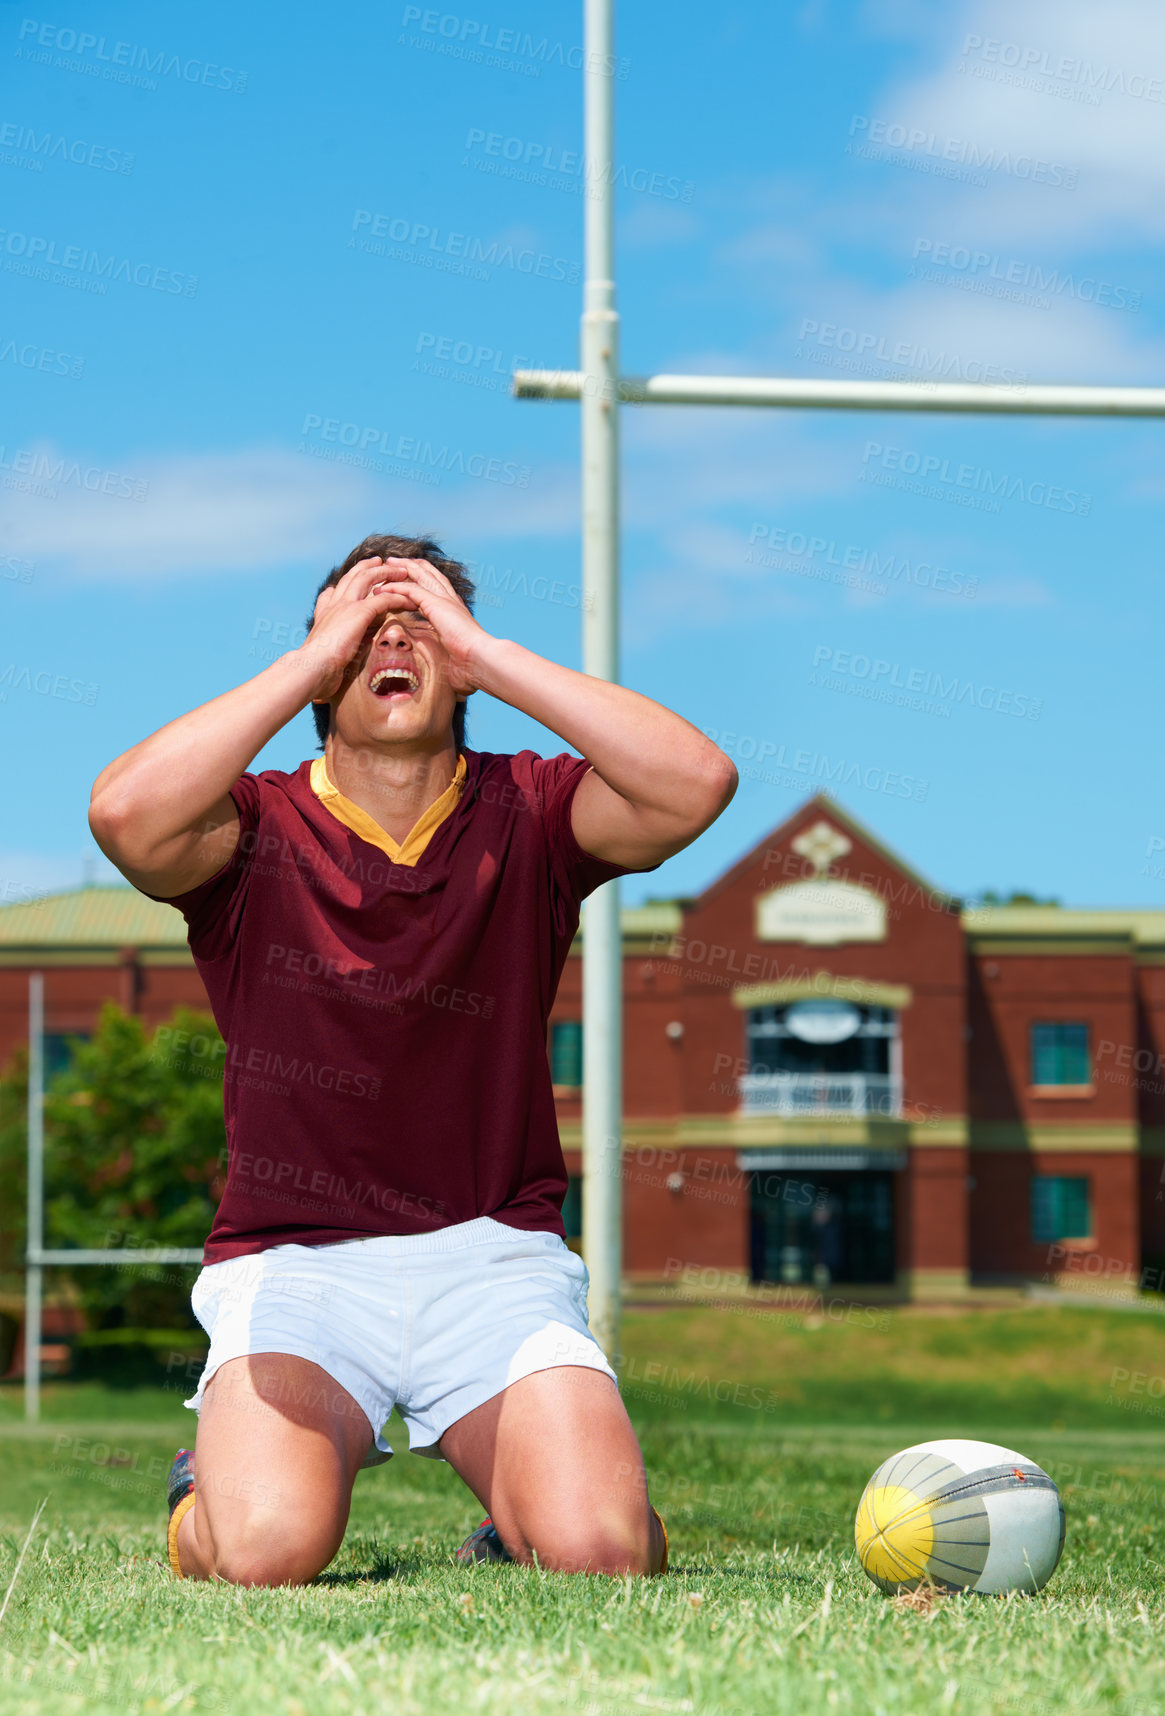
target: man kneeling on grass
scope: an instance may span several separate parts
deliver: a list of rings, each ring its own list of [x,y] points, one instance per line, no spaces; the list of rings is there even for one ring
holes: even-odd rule
[[[608,1362],[586,1327],[587,1270],[564,1243],[560,1211],[566,1184],[546,1051],[548,1018],[585,895],[619,874],[652,869],[693,841],[724,809],[737,785],[734,765],[690,723],[641,695],[565,668],[482,630],[471,615],[472,580],[430,540],[372,536],[320,587],[307,640],[245,684],[169,724],[107,766],[94,786],[90,822],[100,846],[136,888],[178,907],[228,1050],[223,1095],[231,1164],[191,1302],[211,1341],[193,1408],[200,1413],[196,1453],[180,1450],[169,1479],[169,1557],[176,1575],[258,1585],[303,1584],[327,1566],[343,1540],[356,1472],[391,1457],[381,1431],[395,1406],[408,1424],[411,1451],[450,1462],[489,1514],[458,1556],[613,1574],[665,1571],[667,1535],[648,1499],[641,1455]],[[479,689],[529,714],[582,755],[480,754],[465,746],[465,699]],[[310,702],[324,755],[290,772],[244,773],[263,746]]]

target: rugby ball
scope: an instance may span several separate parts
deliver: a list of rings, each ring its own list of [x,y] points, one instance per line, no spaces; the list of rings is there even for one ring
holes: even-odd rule
[[[890,1457],[874,1472],[862,1496],[855,1523],[856,1552],[865,1572],[886,1593],[910,1592],[929,1584],[944,1592],[967,1590],[990,1594],[1040,1590],[1055,1570],[1064,1545],[1065,1515],[1059,1490],[1049,1475],[1027,1457],[1004,1447],[974,1440],[952,1439],[920,1443]]]

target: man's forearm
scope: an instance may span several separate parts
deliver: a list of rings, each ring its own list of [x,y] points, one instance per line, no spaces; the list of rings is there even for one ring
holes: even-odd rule
[[[666,815],[696,797],[705,783],[713,798],[724,779],[726,759],[715,744],[682,716],[627,688],[577,672],[539,656],[508,640],[493,639],[477,677],[483,690],[538,720],[582,754],[611,789],[634,805]]]
[[[108,828],[132,826],[134,847],[142,851],[197,827],[221,800],[267,742],[310,701],[315,668],[300,652],[288,653],[251,680],[170,723],[114,760],[96,779],[92,797],[94,822],[103,821]]]

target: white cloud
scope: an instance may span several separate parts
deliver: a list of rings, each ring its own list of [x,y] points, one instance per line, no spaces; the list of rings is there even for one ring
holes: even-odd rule
[[[1043,294],[1047,308],[1020,306],[1001,298],[923,279],[880,291],[855,282],[833,279],[802,299],[811,303],[811,313],[796,318],[784,340],[782,370],[831,377],[986,381],[995,383],[1102,382],[1142,385],[1165,370],[1165,339],[1154,335],[1136,312],[1094,306],[1067,286],[1057,294]],[[1075,287],[1098,272],[1094,269],[1071,275]],[[945,279],[966,279],[948,268]]]
[[[1159,238],[1165,230],[1165,158],[1161,146],[1165,76],[1165,13],[1138,0],[1032,0],[1020,9],[1003,0],[973,0],[950,25],[945,53],[935,71],[903,80],[875,102],[869,115],[934,134],[937,146],[947,139],[967,140],[981,147],[1060,164],[1078,172],[1075,188],[1060,188],[988,169],[985,189],[886,166],[868,166],[867,215],[900,231],[924,212],[962,242],[1056,243],[1075,254],[1101,243]],[[1157,100],[1128,93],[1135,78],[1157,82]],[[893,156],[923,158],[922,148],[888,151]]]
[[[1111,240],[1143,244],[1142,216],[1165,217],[1165,198],[1148,190],[1142,170],[1139,210],[1119,224],[1120,199],[1108,199],[1119,230],[1107,232],[1087,216],[1065,234],[1046,231],[1025,205],[1041,188],[1012,181],[981,193],[879,164],[853,163],[863,192],[833,190],[812,200],[779,178],[780,215],[763,184],[738,187],[737,212],[755,210],[758,218],[721,244],[714,260],[735,269],[740,291],[769,299],[769,331],[736,352],[707,350],[666,359],[658,367],[683,372],[811,375],[825,379],[917,379],[1028,383],[1082,382],[1142,385],[1158,380],[1165,366],[1165,340],[1136,308],[1145,279],[1136,262],[1104,248]],[[998,102],[1002,92],[947,72],[915,83],[916,104],[900,95],[870,105],[870,113],[900,113],[953,135],[959,123],[951,103],[937,93],[943,75],[966,103]],[[898,279],[858,277],[847,257],[855,241],[893,257]],[[934,267],[934,248],[944,242],[962,247],[961,267]],[[1018,302],[1006,273],[1028,269],[1028,302]],[[997,258],[993,268],[967,269],[966,258],[976,250]],[[1003,147],[1013,144],[998,127],[973,134]],[[988,35],[982,8],[967,15],[980,29],[959,33]],[[840,235],[848,248],[845,263],[832,259]],[[1069,205],[1083,212],[1075,193],[1063,193]],[[1161,109],[1121,98],[1144,113]],[[1165,63],[1165,20],[1159,34]],[[1043,104],[1063,117],[1050,97]],[[1095,303],[1101,281],[1109,287]]]
[[[146,487],[141,501],[85,487],[85,473],[100,470],[98,461],[44,444],[31,450],[34,474],[77,469],[76,479],[39,477],[26,489],[0,489],[0,534],[10,555],[59,568],[79,580],[170,580],[180,576],[235,573],[340,557],[367,531],[381,528],[486,538],[561,534],[578,529],[578,474],[560,465],[537,470],[528,489],[480,479],[433,486],[375,475],[358,468],[283,449],[245,447],[229,452],[126,459],[112,475]]]
[[[1094,105],[991,80],[1011,73],[1003,59],[1040,59],[1049,88],[1087,93],[1089,77],[1115,85],[1136,75],[1158,80],[1157,94],[1165,98],[1165,14],[1128,0],[1100,9],[1084,0],[1035,0],[1018,10],[998,0],[974,0],[944,13],[918,37],[931,67],[858,101],[867,120],[902,126],[934,141],[911,148],[884,147],[885,161],[843,155],[845,126],[837,137],[837,159],[821,179],[784,172],[721,187],[721,202],[736,215],[736,231],[715,250],[714,263],[735,270],[736,291],[777,306],[771,334],[721,367],[758,373],[806,372],[825,377],[926,374],[925,366],[883,360],[879,350],[953,354],[959,365],[1012,369],[1034,380],[1146,383],[1162,374],[1165,342],[1121,302],[1136,304],[1147,283],[1136,250],[1165,232],[1165,104],[1108,88]],[[1075,188],[1059,188],[984,168],[985,188],[939,176],[936,155],[950,139],[1003,155],[1053,161],[1079,172]],[[866,366],[836,350],[796,351],[805,320],[838,325],[875,341]],[[862,21],[877,33],[897,35],[914,10],[909,0],[870,0]],[[874,284],[855,277],[854,253],[887,258],[894,273]],[[959,263],[928,279],[939,246],[961,252]]]
[[[373,503],[372,485],[367,475],[281,450],[246,448],[227,453],[173,455],[120,461],[118,473],[145,487],[145,499],[137,500],[84,487],[85,473],[99,468],[99,461],[49,446],[33,447],[34,473],[47,473],[26,492],[13,488],[0,491],[0,529],[14,554],[57,565],[80,579],[168,579],[192,573],[260,569],[309,557],[326,558],[351,536]],[[50,473],[63,461],[63,470],[79,469],[80,479],[54,482]]]

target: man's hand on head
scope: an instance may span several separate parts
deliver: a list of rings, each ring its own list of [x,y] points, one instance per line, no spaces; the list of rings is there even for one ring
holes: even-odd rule
[[[317,672],[310,701],[328,701],[340,691],[346,674],[376,627],[381,623],[391,604],[382,584],[385,564],[378,556],[359,562],[333,585],[321,591],[316,603],[311,630],[296,654],[310,663]]]
[[[484,654],[495,641],[477,622],[446,576],[426,560],[386,558],[381,564],[380,581],[373,587],[376,598],[385,602],[385,614],[395,613],[430,627],[446,653],[449,682],[455,692],[464,696],[480,688]]]
[[[338,582],[320,593],[307,639],[297,652],[317,670],[311,701],[328,701],[341,690],[348,673],[389,615],[398,614],[408,623],[430,627],[448,654],[448,671],[452,690],[465,696],[479,687],[478,671],[483,647],[492,641],[475,620],[447,578],[426,560],[372,558],[357,563]]]

